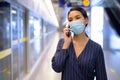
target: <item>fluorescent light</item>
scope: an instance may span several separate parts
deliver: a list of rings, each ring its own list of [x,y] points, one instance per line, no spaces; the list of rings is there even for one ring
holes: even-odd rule
[[[12,10],[12,13],[15,14],[18,12],[16,10]]]
[[[52,21],[53,21],[57,28],[59,25],[54,9],[51,1],[52,0],[45,0],[47,7],[51,16]]]

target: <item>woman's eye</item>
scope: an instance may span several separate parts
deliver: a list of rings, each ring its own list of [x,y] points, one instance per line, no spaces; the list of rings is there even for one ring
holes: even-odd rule
[[[76,19],[80,19],[80,17],[76,17]]]
[[[72,19],[68,20],[70,22],[73,20],[70,20]]]

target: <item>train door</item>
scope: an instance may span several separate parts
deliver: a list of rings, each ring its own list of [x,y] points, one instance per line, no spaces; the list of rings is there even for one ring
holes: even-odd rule
[[[11,43],[12,51],[12,66],[13,64],[12,68],[13,76],[13,80],[15,80],[19,79],[19,47],[18,42],[19,44],[18,37],[18,13],[17,9],[12,7],[11,12],[11,33],[12,43],[11,41],[12,45]]]
[[[11,74],[12,76],[11,71],[12,73],[11,68],[11,47],[10,49],[11,45],[10,47],[11,43],[11,39],[10,35],[11,37],[10,32],[10,4],[5,2],[0,2],[0,80],[11,80]]]
[[[13,80],[22,80],[23,76],[24,78],[25,72],[25,61],[26,63],[25,58],[25,48],[26,50],[25,45],[25,31],[24,27],[25,28],[24,24],[25,20],[24,17],[25,19],[24,15],[25,16],[23,11],[21,11],[21,9],[16,8],[18,7],[12,6],[11,9],[11,36],[12,42],[11,40],[12,46],[11,44],[12,50],[12,67],[13,77],[12,75]]]
[[[19,68],[19,74],[20,80],[23,80],[23,78],[25,75],[26,70],[25,72],[26,64],[26,53],[25,55],[26,51],[26,40],[25,27],[25,12],[22,10],[20,10],[19,13],[19,20],[18,18],[19,22],[18,25],[19,23],[18,27],[20,28],[18,28],[19,42],[19,65],[20,63]]]
[[[41,45],[42,31],[42,27],[40,25],[40,21],[38,17],[34,16],[35,15],[29,12],[29,24],[28,29],[29,27],[28,33],[29,37],[27,38],[29,38],[28,43],[28,54],[29,52],[28,57],[29,55],[28,59],[29,57],[28,62],[28,68],[30,72],[32,68],[33,69],[34,66],[40,56],[41,50]]]

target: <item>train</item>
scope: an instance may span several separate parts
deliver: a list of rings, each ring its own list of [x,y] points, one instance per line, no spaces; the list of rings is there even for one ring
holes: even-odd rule
[[[48,8],[50,7],[44,6],[46,0],[0,0],[0,80],[23,80],[26,75],[30,73],[34,67],[37,61],[40,57],[43,52],[50,43],[50,41],[54,35],[54,34],[57,30],[59,25],[58,25],[56,17]],[[48,2],[51,0],[47,0]]]

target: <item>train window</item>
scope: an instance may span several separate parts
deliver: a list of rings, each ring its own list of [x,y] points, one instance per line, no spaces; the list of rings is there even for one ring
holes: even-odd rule
[[[0,5],[0,51],[4,50],[8,48],[10,48],[10,6],[9,8],[8,4],[1,5],[2,3]]]
[[[18,16],[17,18],[17,10],[13,8],[12,11],[12,23],[11,21],[12,27],[12,34],[13,40],[17,40],[18,38],[18,33],[17,22],[18,18],[17,20]]]
[[[36,38],[39,38],[40,34],[40,24],[39,19],[35,18],[34,23],[34,34]]]
[[[20,12],[19,18],[19,22],[20,30],[19,28],[20,32],[20,38],[26,37],[25,36],[25,29],[24,24],[25,26],[25,16],[24,12]]]
[[[29,18],[29,29],[30,33],[29,31],[30,39],[32,39],[34,38],[34,18],[35,17],[31,16]]]

